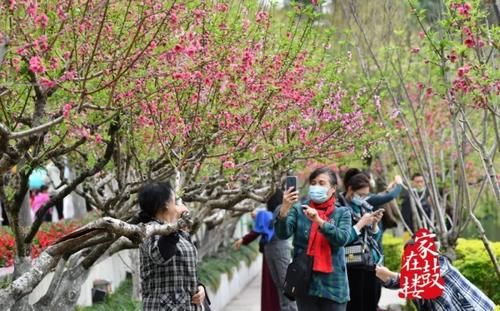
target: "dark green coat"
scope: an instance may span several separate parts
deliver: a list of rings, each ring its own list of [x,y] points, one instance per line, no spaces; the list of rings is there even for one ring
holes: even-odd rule
[[[333,273],[325,273],[313,272],[312,278],[309,290],[309,295],[319,297],[330,299],[338,303],[344,303],[349,301],[349,288],[346,268],[344,247],[349,240],[351,229],[351,216],[348,208],[336,206],[335,210],[330,217],[330,220],[320,228],[320,232],[327,238],[331,246]],[[286,218],[282,219],[276,216],[275,233],[279,239],[287,239],[293,235],[294,257],[299,254],[307,250],[311,222],[305,215],[299,202],[291,208]]]

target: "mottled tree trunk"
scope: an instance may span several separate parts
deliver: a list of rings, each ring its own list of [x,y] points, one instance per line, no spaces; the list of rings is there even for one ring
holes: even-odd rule
[[[90,270],[77,263],[77,265],[71,269],[65,271],[65,275],[62,279],[52,300],[50,303],[43,305],[36,305],[36,310],[45,311],[57,310],[64,311],[68,311],[75,310],[77,302],[81,292],[81,288],[88,276]]]
[[[13,277],[13,279],[16,279],[22,275],[27,272],[32,268],[31,261],[31,257],[17,257],[16,255],[15,262],[15,267]],[[29,303],[29,296],[27,295],[16,301],[10,310],[13,311],[18,311],[33,310]]]
[[[133,249],[129,252],[130,256],[132,269],[132,275],[133,289],[132,296],[134,300],[141,300],[142,294],[141,288],[140,273],[140,260],[139,249]]]

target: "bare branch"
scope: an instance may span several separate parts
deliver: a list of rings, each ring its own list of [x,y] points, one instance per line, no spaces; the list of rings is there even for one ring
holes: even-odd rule
[[[11,139],[18,139],[45,131],[46,130],[54,125],[61,123],[64,119],[64,118],[65,117],[61,116],[51,121],[36,127],[32,128],[28,130],[12,133],[10,134],[8,138]]]

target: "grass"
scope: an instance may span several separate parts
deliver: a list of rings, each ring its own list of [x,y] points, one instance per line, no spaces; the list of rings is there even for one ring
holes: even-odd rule
[[[89,307],[77,308],[77,311],[107,311],[111,310],[116,311],[132,311],[141,310],[141,303],[138,301],[132,299],[132,278],[126,278],[114,293],[106,297],[106,300],[102,303],[95,304]]]

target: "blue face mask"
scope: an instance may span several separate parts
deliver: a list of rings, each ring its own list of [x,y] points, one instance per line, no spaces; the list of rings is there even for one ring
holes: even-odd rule
[[[356,195],[353,196],[351,202],[353,205],[360,206],[362,205],[364,201],[360,196],[356,194]]]
[[[309,196],[313,202],[320,204],[328,200],[328,189],[322,186],[314,185],[313,185],[309,187]]]

